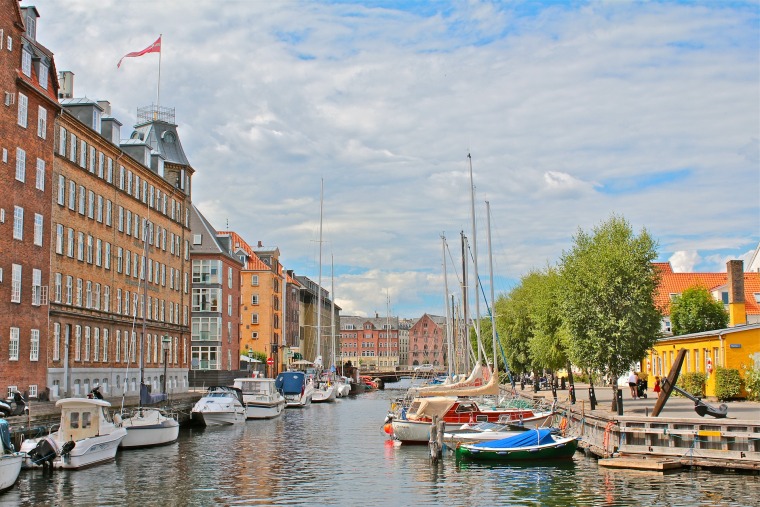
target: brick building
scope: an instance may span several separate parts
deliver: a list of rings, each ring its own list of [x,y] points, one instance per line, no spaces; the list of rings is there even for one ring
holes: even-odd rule
[[[137,394],[141,381],[158,390],[164,371],[164,355],[167,359],[167,388],[171,393],[187,390],[190,345],[189,238],[190,181],[193,171],[185,157],[176,130],[173,110],[155,107],[138,109],[138,123],[127,141],[121,143],[121,123],[111,116],[108,102],[73,98],[61,100],[63,111],[55,120],[55,159],[53,165],[52,241],[49,339],[47,343],[49,385],[54,396],[86,394],[92,386],[101,385],[101,392]],[[72,75],[62,72],[67,94],[72,91]],[[144,360],[145,376],[140,378],[140,359]]]
[[[425,314],[411,327],[409,334],[409,348],[408,365],[413,366],[423,364],[430,364],[434,366],[443,366],[447,364],[447,359],[445,346],[446,332],[445,333],[446,319],[442,317]]]
[[[191,370],[240,370],[240,348],[241,272],[245,262],[235,255],[231,237],[217,232],[195,206],[191,206],[191,217],[190,221],[193,239],[191,248],[192,280]]]
[[[300,285],[299,298],[299,329],[300,343],[295,349],[302,359],[314,362],[318,356],[322,356],[322,366],[326,369],[333,365],[332,357],[334,353],[337,363],[340,352],[339,340],[340,336],[341,308],[333,303],[330,293],[316,282],[305,276],[296,276],[297,281]],[[336,344],[331,342],[334,333]],[[317,311],[322,312],[318,320]],[[322,331],[318,334],[318,324]]]
[[[0,0],[0,95],[3,101],[0,105],[0,147],[2,154],[0,161],[0,396],[4,397],[17,389],[33,398],[44,392],[46,384],[48,320],[47,293],[50,278],[51,174],[53,163],[53,121],[60,109],[57,100],[58,84],[53,54],[35,40],[39,15],[34,7],[20,7],[17,0]]]
[[[362,370],[394,370],[399,364],[399,317],[380,317],[376,314],[375,318],[356,316],[342,316],[340,323],[340,342],[341,358],[344,363],[350,360],[352,364],[360,366]]]

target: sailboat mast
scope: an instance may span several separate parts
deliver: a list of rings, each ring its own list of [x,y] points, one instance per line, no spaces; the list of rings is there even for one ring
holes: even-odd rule
[[[492,349],[494,374],[498,371],[497,362],[497,334],[495,322],[495,308],[494,287],[493,266],[490,218],[491,214],[489,201],[485,201],[487,212],[487,241],[489,257],[489,278],[490,288],[491,308],[490,315],[492,331]]]
[[[390,323],[390,302],[389,291],[387,288],[386,297],[386,350],[387,366],[391,366],[390,349],[390,332],[391,328]]]
[[[475,189],[474,185],[471,154],[468,153],[469,169],[471,188],[471,206],[472,234],[473,260],[475,284],[474,286],[475,292],[475,322],[476,338],[478,341],[477,353],[478,359],[478,364],[481,364],[483,358],[480,343],[481,338],[480,333],[479,291],[480,285],[478,271],[477,236],[476,230],[475,207],[474,203],[475,195]]]
[[[464,369],[465,373],[469,369],[471,361],[469,339],[469,319],[468,296],[467,265],[466,256],[466,241],[464,231],[460,231],[461,243],[462,267],[463,282],[462,286],[463,310],[463,324],[462,328],[464,332],[461,337],[461,345],[464,356]]]
[[[446,260],[446,239],[443,233],[441,237],[442,241],[442,261],[445,293],[444,298],[444,303],[446,310],[446,344],[448,352],[447,369],[449,377],[452,375],[452,338],[451,315],[449,309],[449,300]]]
[[[147,277],[148,261],[147,257],[148,253],[148,240],[147,236],[149,228],[148,226],[149,222],[146,218],[143,233],[144,248],[142,262],[143,262],[142,271],[143,294],[142,311],[142,315],[143,319],[142,324],[142,333],[139,350],[140,352],[140,385],[144,384],[144,366],[145,360],[143,350],[144,342],[146,337],[147,319]],[[136,308],[134,312],[138,312]]]
[[[321,306],[322,278],[322,238],[323,216],[323,179],[321,180],[320,197],[320,211],[319,234],[319,255],[318,276],[317,299],[317,341],[316,352],[317,358],[321,358],[321,335],[322,331],[321,324],[321,316],[322,310]]]
[[[334,258],[331,253],[331,320],[330,318],[331,326],[331,332],[332,354],[332,363],[333,367],[336,363],[336,356],[335,325],[335,304],[334,281]]]

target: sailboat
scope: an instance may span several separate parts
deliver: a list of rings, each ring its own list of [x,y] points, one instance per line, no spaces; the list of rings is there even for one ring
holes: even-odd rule
[[[147,312],[143,312],[142,333],[140,344],[140,389],[139,406],[131,412],[124,412],[122,406],[122,414],[115,415],[115,422],[127,430],[127,434],[118,446],[125,449],[158,446],[174,442],[178,439],[179,431],[179,424],[176,418],[169,415],[164,411],[158,408],[144,406],[167,400],[167,394],[149,394],[148,387],[144,382],[145,364],[143,346],[146,336],[146,328]],[[143,298],[147,305],[147,282],[148,246],[147,236],[149,223],[146,219],[143,237],[144,244],[143,259]]]
[[[322,304],[322,234],[323,212],[323,182],[320,194],[320,214],[319,237],[319,258],[317,294],[317,343],[316,350],[317,358],[314,365],[321,369],[322,364],[321,345],[321,340],[322,330],[321,326]],[[312,398],[312,403],[334,402],[337,395],[335,383],[328,378],[326,380],[322,380],[321,372],[317,371],[317,383]],[[331,321],[333,320],[333,316],[331,316]]]
[[[24,454],[15,451],[11,442],[9,426],[5,419],[0,419],[0,492],[14,485],[18,477],[24,460]]]

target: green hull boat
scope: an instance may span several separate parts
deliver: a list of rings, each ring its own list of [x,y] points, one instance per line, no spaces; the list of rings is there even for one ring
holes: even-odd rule
[[[515,436],[500,440],[470,444],[460,444],[456,449],[456,458],[481,461],[497,461],[501,462],[522,461],[536,461],[566,459],[571,459],[578,446],[578,437],[556,437],[547,429],[532,431],[527,431],[522,435]]]

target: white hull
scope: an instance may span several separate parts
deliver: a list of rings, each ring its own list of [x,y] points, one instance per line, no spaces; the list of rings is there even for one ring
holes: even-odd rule
[[[245,409],[241,407],[243,409],[230,412],[214,412],[210,411],[200,412],[195,412],[194,415],[206,426],[215,426],[232,425],[245,422],[246,417],[245,414]]]
[[[337,395],[336,386],[330,386],[328,387],[315,389],[312,398],[312,402],[315,403],[334,402]]]
[[[142,411],[138,411],[131,416],[122,420],[122,426],[127,430],[127,434],[121,442],[120,447],[125,448],[136,448],[156,446],[168,444],[177,440],[179,433],[179,424],[176,419],[166,416],[156,409],[142,409]]]
[[[116,453],[120,443],[127,434],[126,428],[117,428],[109,434],[91,437],[76,441],[76,445],[68,455],[55,457],[52,464],[54,468],[75,469],[84,468],[115,459]],[[21,446],[21,450],[27,452],[34,448],[42,438],[25,440]],[[32,468],[39,465],[34,465],[27,456],[23,464],[23,468]],[[51,435],[60,449],[66,441],[58,441],[58,432]]]
[[[269,403],[263,402],[259,403],[253,402],[246,403],[246,419],[268,419],[276,417],[280,415],[285,407],[286,403],[284,399],[280,399],[279,401]]]
[[[19,475],[24,459],[24,455],[21,453],[11,453],[13,454],[0,455],[0,492],[14,485]]]
[[[337,385],[337,397],[346,397],[349,395],[350,391],[350,385],[348,384],[341,383]]]
[[[302,408],[310,405],[312,401],[312,396],[302,395],[286,395],[286,408]]]

